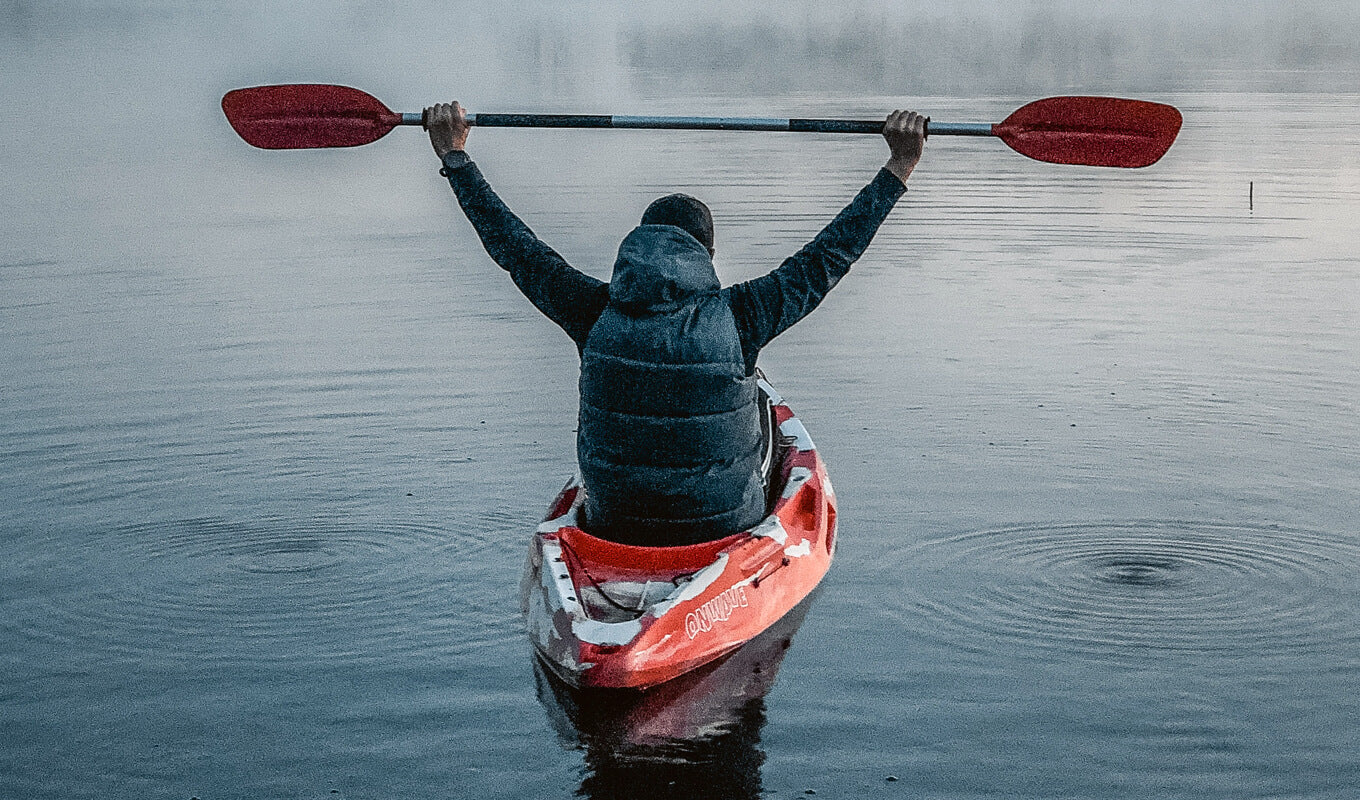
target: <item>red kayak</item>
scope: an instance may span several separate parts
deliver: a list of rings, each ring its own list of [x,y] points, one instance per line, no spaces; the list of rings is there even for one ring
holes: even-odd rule
[[[585,490],[575,477],[563,488],[532,540],[522,590],[522,603],[532,641],[545,664],[572,687],[644,688],[659,685],[728,654],[784,617],[817,586],[834,556],[836,521],[835,496],[826,469],[803,425],[763,378],[759,385],[770,399],[775,427],[770,514],[754,528],[716,541],[678,547],[652,547],[617,544],[588,534],[576,525]]]

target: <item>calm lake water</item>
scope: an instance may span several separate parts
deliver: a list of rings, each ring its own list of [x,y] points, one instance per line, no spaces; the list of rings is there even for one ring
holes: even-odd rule
[[[676,797],[1353,798],[1360,783],[1360,225],[1360,118],[1356,15],[1285,4],[1105,17],[1057,5],[864,8],[841,18],[808,3],[785,19],[746,5],[695,12],[602,3],[505,11],[360,3],[294,7],[11,2],[0,12],[0,797]],[[562,695],[535,667],[517,606],[528,534],[573,466],[576,358],[569,340],[531,308],[480,250],[419,130],[351,151],[264,153],[235,139],[216,104],[231,87],[285,81],[343,82],[368,88],[400,111],[458,96],[474,110],[864,116],[907,105],[948,121],[994,121],[1043,94],[1116,93],[1176,104],[1186,117],[1180,141],[1154,168],[1120,171],[1037,164],[992,141],[932,139],[909,191],[860,263],[815,314],[766,349],[761,364],[822,447],[841,500],[839,557],[805,614],[717,669],[632,704]],[[507,202],[575,265],[605,279],[617,245],[655,195],[681,190],[708,200],[716,215],[719,275],[730,283],[768,270],[818,232],[887,157],[881,139],[764,134],[474,131],[469,149]]]

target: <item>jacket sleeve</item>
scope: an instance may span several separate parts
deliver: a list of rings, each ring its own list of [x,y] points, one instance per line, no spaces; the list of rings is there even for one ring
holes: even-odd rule
[[[883,168],[832,221],[812,241],[770,273],[746,282],[735,284],[727,289],[729,304],[734,314],[748,367],[752,367],[759,349],[811,312],[867,248],[882,222],[905,191],[903,182]]]
[[[491,188],[476,165],[470,161],[459,167],[444,170],[462,208],[490,257],[503,269],[507,271],[518,288],[542,313],[561,327],[579,346],[583,346],[591,328],[608,301],[608,284],[585,274],[572,267],[556,252],[537,238],[524,222],[511,211]]]

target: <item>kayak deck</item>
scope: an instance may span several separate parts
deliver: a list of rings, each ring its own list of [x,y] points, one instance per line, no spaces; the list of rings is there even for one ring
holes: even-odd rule
[[[576,525],[586,490],[575,477],[560,492],[532,540],[521,594],[531,639],[544,662],[569,684],[582,687],[646,688],[670,680],[734,650],[778,621],[815,588],[828,568],[835,549],[835,496],[825,467],[803,425],[770,386],[762,381],[760,386],[771,398],[780,445],[773,473],[775,498],[768,516],[752,529],[715,541],[676,547],[651,547],[619,544],[590,535]]]

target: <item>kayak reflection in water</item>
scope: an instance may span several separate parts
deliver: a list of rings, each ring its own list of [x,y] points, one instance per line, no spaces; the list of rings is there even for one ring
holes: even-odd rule
[[[770,691],[782,661],[812,602],[809,596],[774,625],[728,656],[644,693],[626,690],[574,689],[557,678],[540,660],[534,659],[538,696],[563,743],[584,750],[586,771],[578,795],[596,800],[644,797],[657,799],[718,797],[733,800],[762,797],[761,767],[766,757],[759,744],[765,717],[764,696]]]
[[[703,202],[678,193],[655,200],[620,246],[609,284],[578,271],[538,238],[499,199],[465,151],[469,128],[462,107],[452,102],[424,110],[431,142],[462,208],[492,259],[508,272],[526,297],[575,341],[581,358],[578,464],[586,492],[583,528],[599,537],[626,544],[659,546],[691,544],[719,539],[754,526],[766,515],[764,452],[756,365],[759,349],[811,312],[860,256],[900,197],[922,153],[927,119],[913,112],[896,111],[887,118],[883,133],[891,153],[885,166],[816,238],[771,273],[723,288],[713,268],[713,217]]]

